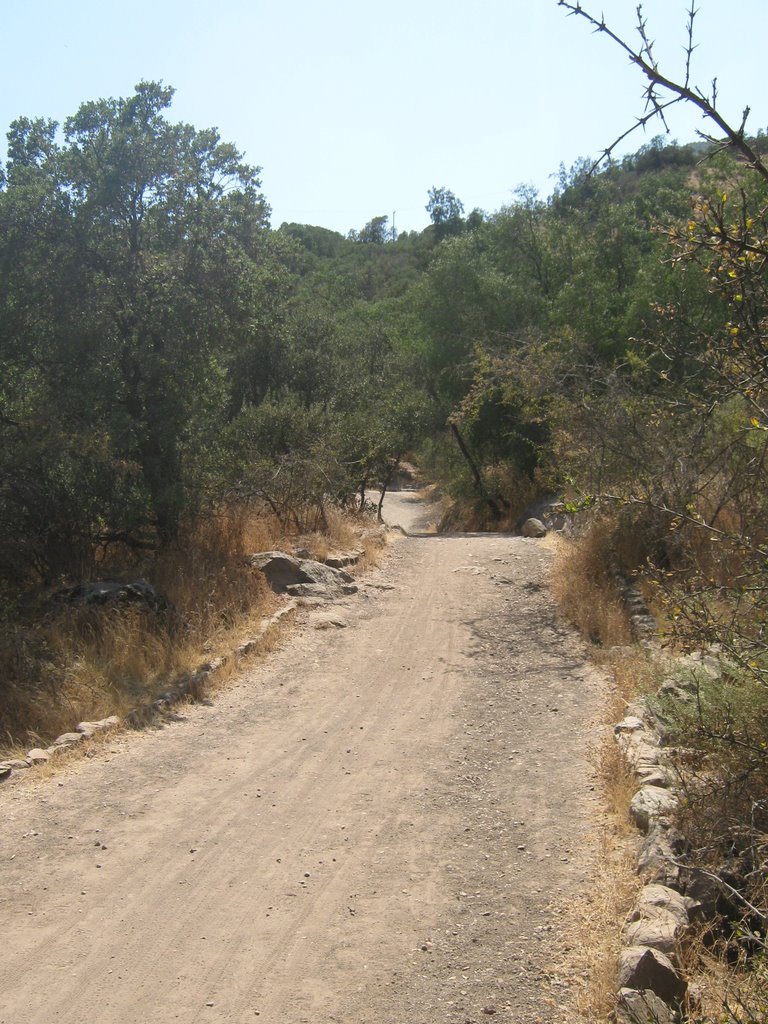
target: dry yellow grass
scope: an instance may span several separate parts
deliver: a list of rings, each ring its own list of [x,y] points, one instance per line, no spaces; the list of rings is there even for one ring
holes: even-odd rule
[[[641,884],[635,870],[637,835],[628,817],[628,805],[636,789],[636,783],[614,739],[612,729],[606,728],[605,734],[591,753],[603,803],[603,814],[596,823],[593,838],[594,873],[592,883],[583,897],[564,910],[565,927],[584,979],[576,1001],[578,1020],[587,1022],[608,1020],[616,1005],[616,974],[618,957],[623,945],[621,931]],[[624,716],[625,698],[620,688],[613,686],[605,712],[610,723]]]
[[[622,947],[622,927],[634,902],[641,883],[634,870],[636,850],[635,836],[628,819],[627,807],[634,785],[624,765],[612,736],[608,734],[593,753],[605,811],[596,821],[591,840],[593,867],[592,880],[579,897],[558,908],[560,920],[560,937],[555,949],[557,959],[553,965],[555,973],[567,972],[573,1007],[563,1018],[569,1024],[589,1024],[610,1019],[616,1005],[616,982],[617,960]]]
[[[324,558],[332,551],[363,547],[365,561],[374,561],[384,542],[373,534],[361,544],[364,522],[332,509],[327,515],[328,533],[308,537],[286,536],[275,517],[238,506],[221,510],[182,539],[177,548],[164,552],[147,564],[138,564],[124,551],[116,551],[100,565],[100,579],[145,577],[172,603],[173,611],[165,616],[133,609],[106,610],[72,609],[6,625],[0,631],[0,665],[4,666],[0,687],[1,756],[11,756],[32,745],[48,745],[57,735],[70,730],[79,721],[123,713],[153,698],[206,660],[223,659],[206,686],[219,687],[235,669],[235,659],[226,657],[239,643],[252,638],[260,621],[274,611],[278,600],[248,563],[248,555],[266,549],[308,547],[315,557]],[[276,631],[271,630],[259,640],[256,650],[262,652],[275,642]]]
[[[577,977],[575,1022],[608,1021],[616,1007],[616,963],[622,947],[621,930],[641,884],[635,870],[637,835],[628,818],[628,806],[637,785],[616,744],[609,726],[625,716],[627,703],[650,686],[651,671],[643,650],[631,647],[631,636],[624,608],[608,571],[610,554],[607,531],[598,525],[573,540],[550,535],[546,542],[554,552],[553,588],[560,610],[593,645],[592,656],[613,676],[609,699],[605,707],[606,735],[592,754],[605,811],[596,825],[593,840],[594,871],[592,884],[581,899],[563,908],[563,927],[570,964],[575,964]]]
[[[361,545],[361,519],[337,508],[328,508],[325,514],[326,530],[297,535],[291,538],[293,549],[305,548],[315,558],[322,561],[332,553],[359,550]]]
[[[590,642],[602,648],[628,645],[632,641],[629,625],[620,597],[609,573],[610,553],[608,531],[598,522],[574,539],[558,537],[553,539],[555,558],[553,581],[554,594],[560,609]]]
[[[616,986],[617,962],[622,947],[621,928],[635,899],[639,885],[638,880],[632,873],[632,850],[630,845],[621,841],[607,828],[595,836],[595,870],[601,881],[582,896],[561,909],[561,940],[565,947],[563,957],[568,965],[572,981],[579,981],[570,987],[575,996],[573,1012],[567,1017],[569,1024],[591,1024],[598,1021],[609,1021],[616,1006]]]

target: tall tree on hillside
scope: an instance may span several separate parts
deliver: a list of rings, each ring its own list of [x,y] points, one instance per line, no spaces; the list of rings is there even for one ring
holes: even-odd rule
[[[359,242],[378,245],[382,245],[387,242],[390,236],[388,225],[389,218],[385,215],[381,215],[373,218],[361,229],[359,233],[353,233],[352,239]]]
[[[432,187],[428,194],[428,202],[425,208],[429,214],[435,229],[435,234],[438,241],[446,237],[460,233],[463,227],[463,218],[464,208],[462,203],[451,191],[444,187]]]
[[[4,412],[10,422],[6,452],[33,450],[41,416],[50,442],[45,447],[51,494],[68,491],[73,519],[59,533],[106,539],[151,531],[163,545],[174,541],[182,517],[196,510],[217,473],[220,428],[231,407],[231,367],[241,365],[244,352],[263,345],[270,325],[263,323],[268,277],[274,265],[268,228],[268,208],[259,189],[258,170],[244,163],[235,148],[221,141],[217,132],[169,122],[166,116],[174,91],[160,83],[142,82],[131,97],[85,103],[64,125],[64,144],[55,143],[55,125],[22,119],[12,126],[6,186],[0,193],[0,260],[5,271],[0,316],[16,390],[3,396]],[[31,499],[10,479],[0,500],[5,517],[29,516]],[[81,481],[80,450],[97,445],[101,485]],[[94,503],[94,493],[123,495],[117,507],[106,497]]]

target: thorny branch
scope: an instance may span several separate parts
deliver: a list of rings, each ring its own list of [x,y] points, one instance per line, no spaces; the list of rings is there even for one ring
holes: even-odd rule
[[[640,68],[648,82],[645,92],[647,113],[610,145],[592,167],[593,172],[631,132],[643,127],[655,117],[660,118],[666,129],[665,110],[681,101],[691,103],[701,111],[705,118],[715,124],[725,138],[717,139],[703,132],[698,132],[700,138],[721,148],[732,148],[741,153],[750,167],[768,182],[768,167],[746,137],[745,129],[750,107],[744,109],[740,126],[735,129],[717,110],[717,79],[713,80],[709,97],[702,89],[691,85],[691,65],[693,52],[696,48],[694,41],[694,21],[698,11],[693,0],[687,13],[687,42],[685,46],[685,71],[682,84],[662,73],[653,55],[653,42],[648,35],[646,21],[643,17],[641,3],[637,7],[637,30],[640,37],[640,47],[634,48],[610,28],[602,15],[598,18],[589,13],[578,1],[558,0],[558,6],[565,8],[568,14],[582,17],[598,32],[605,34],[628,55],[631,62]],[[673,99],[663,99],[658,90],[672,94]]]

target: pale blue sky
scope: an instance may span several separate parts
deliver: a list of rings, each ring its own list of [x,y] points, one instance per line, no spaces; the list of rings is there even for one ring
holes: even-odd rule
[[[230,0],[217,6],[206,0],[134,0],[129,4],[105,4],[103,0],[38,1],[3,0],[0,76],[0,136],[17,115],[65,118],[84,100],[128,95],[140,79],[161,79],[177,89],[170,117],[202,127],[215,126],[262,169],[263,188],[277,227],[283,220],[320,224],[345,232],[379,215],[396,213],[397,230],[421,229],[428,221],[424,208],[431,185],[447,186],[470,208],[493,211],[512,199],[517,184],[532,184],[548,195],[559,166],[597,153],[642,114],[642,79],[606,37],[592,35],[586,23],[565,13],[554,0],[373,0]],[[706,89],[717,74],[723,113],[738,123],[744,104],[752,106],[751,130],[768,127],[768,99],[763,51],[768,25],[768,0],[699,0],[693,82]],[[674,76],[682,73],[687,0],[646,0],[644,7],[660,61]],[[583,5],[632,37],[637,0],[582,0]],[[690,141],[701,119],[693,111],[670,117],[674,138]],[[661,129],[633,135],[624,151],[633,151]]]

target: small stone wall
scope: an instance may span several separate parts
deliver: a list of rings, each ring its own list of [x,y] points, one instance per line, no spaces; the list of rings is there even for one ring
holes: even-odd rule
[[[665,727],[648,701],[640,700],[631,705],[625,718],[614,727],[615,738],[638,787],[629,805],[629,816],[643,837],[637,860],[637,871],[645,883],[624,925],[623,938],[625,946],[619,960],[616,1020],[621,1024],[669,1024],[678,1019],[677,1011],[688,990],[677,957],[681,939],[694,920],[704,920],[714,913],[718,886],[712,877],[680,861],[688,848],[684,835],[672,824],[682,798],[676,786],[677,778],[672,766],[674,751],[664,743]],[[692,699],[680,679],[715,672],[716,659],[702,654],[675,659],[663,658],[655,634],[657,625],[640,592],[617,574],[617,581],[628,612],[633,633],[666,678],[656,693],[667,701]]]

